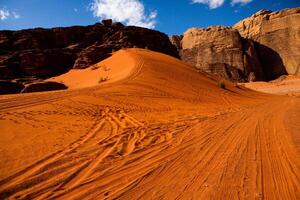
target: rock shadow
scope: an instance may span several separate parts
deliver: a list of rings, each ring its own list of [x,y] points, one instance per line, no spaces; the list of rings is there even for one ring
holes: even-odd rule
[[[255,42],[255,46],[258,53],[259,58],[265,77],[267,81],[273,80],[283,75],[287,75],[288,74],[284,65],[283,61],[281,57],[276,51],[269,47],[265,45]]]

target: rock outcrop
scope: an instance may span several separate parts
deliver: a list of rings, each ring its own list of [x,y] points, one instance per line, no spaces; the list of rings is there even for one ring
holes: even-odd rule
[[[42,92],[45,91],[62,90],[67,89],[68,87],[61,83],[50,81],[44,81],[46,82],[42,82],[32,83],[26,86],[21,92],[22,93]]]
[[[12,94],[19,93],[24,89],[24,85],[21,83],[9,81],[0,81],[0,94]]]
[[[44,29],[40,28],[16,31],[0,31],[0,80],[27,79],[40,78],[42,79],[54,76],[65,72],[72,68],[85,68],[110,56],[111,52],[124,48],[138,47],[139,48],[146,48],[173,56],[178,57],[177,49],[170,43],[167,35],[160,32],[143,28],[130,26],[126,27],[119,23],[112,22],[111,20],[104,20],[103,23],[99,23],[89,26],[79,26],[60,28]]]
[[[233,81],[249,81],[262,80],[264,79],[264,75],[261,69],[260,63],[255,50],[254,43],[248,40],[243,39],[238,32],[238,31],[228,27],[219,26],[215,26],[204,29],[196,28],[189,29],[185,32],[179,45],[177,37],[173,37],[172,43],[179,48],[180,54],[182,60],[207,72],[219,75]]]
[[[270,80],[275,79],[284,74],[300,75],[300,8],[293,8],[274,12],[266,10],[262,10],[247,18],[239,22],[233,26],[245,38],[251,39],[257,43],[258,51],[263,69],[267,79]]]
[[[181,43],[183,36],[184,35],[176,36],[178,35],[174,35],[169,37],[170,41],[177,49],[181,49],[182,48]]]

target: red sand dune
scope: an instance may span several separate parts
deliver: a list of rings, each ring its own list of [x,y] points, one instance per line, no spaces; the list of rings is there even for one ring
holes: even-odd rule
[[[71,89],[84,88],[98,85],[99,83],[103,84],[104,83],[109,83],[117,81],[125,78],[130,75],[131,71],[135,68],[135,60],[130,55],[127,51],[121,50],[116,53],[116,55],[85,69],[74,69],[60,76],[48,79],[50,81],[54,81],[63,83]]]
[[[162,54],[140,49],[131,49],[118,52],[104,62],[110,68],[105,70],[111,81],[102,82],[97,86],[66,91],[4,96],[0,100],[0,127],[1,131],[0,144],[0,198],[41,199],[228,199],[300,199],[299,161],[300,99],[295,97],[274,96],[256,92],[236,86],[225,80],[226,90],[218,87],[216,78],[198,72],[191,67],[176,59]],[[84,70],[89,78],[81,77],[81,73],[71,72],[56,78],[73,88],[97,85],[101,68],[92,70],[91,68]]]

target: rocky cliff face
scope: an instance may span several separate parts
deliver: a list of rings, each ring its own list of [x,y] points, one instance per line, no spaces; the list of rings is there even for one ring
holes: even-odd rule
[[[213,73],[234,81],[246,81],[273,80],[284,74],[300,75],[300,8],[295,8],[274,12],[266,10],[262,10],[248,18],[238,23],[231,28],[217,26],[204,29],[193,28],[186,31],[183,36],[171,36],[170,40],[180,53],[180,57],[185,61],[207,72]]]
[[[258,48],[258,53],[261,59],[263,69],[268,80],[274,79],[281,75],[285,74],[300,75],[300,8],[294,8],[275,12],[264,10],[258,12],[250,17],[239,22],[232,27],[240,32],[243,37],[254,40],[257,44]]]
[[[128,27],[124,26],[120,23],[114,23],[110,20],[106,20],[91,26],[78,26],[62,28],[44,29],[39,28],[19,31],[0,31],[0,80],[10,80],[17,79],[17,81],[31,81],[35,79],[41,79],[46,78],[63,73],[72,68],[85,68],[110,56],[111,53],[122,48],[132,48],[130,47],[146,48],[173,56],[178,57],[177,49],[170,43],[167,35],[160,32],[138,27]]]
[[[181,43],[183,36],[184,35],[176,36],[178,35],[174,35],[169,37],[170,41],[177,49],[181,49],[182,48]]]
[[[249,81],[262,80],[264,79],[264,75],[261,69],[260,63],[256,54],[254,43],[248,40],[243,39],[238,32],[238,31],[228,27],[216,26],[204,29],[194,28],[185,31],[179,46],[177,40],[170,40],[172,42],[176,41],[175,45],[180,48],[180,55],[183,61],[195,66],[198,68],[210,73],[213,73],[234,81]]]

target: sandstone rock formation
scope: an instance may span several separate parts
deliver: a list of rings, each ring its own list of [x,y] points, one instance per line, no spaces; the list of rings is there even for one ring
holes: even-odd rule
[[[10,94],[19,93],[24,89],[24,85],[20,83],[8,81],[0,81],[0,94]]]
[[[119,23],[114,23],[110,20],[104,20],[103,23],[99,23],[89,26],[79,26],[60,28],[44,29],[40,28],[17,31],[0,31],[0,80],[11,80],[16,78],[20,79],[45,78],[51,77],[65,72],[72,68],[85,68],[108,57],[112,51],[132,47],[146,48],[173,56],[178,57],[177,50],[170,42],[167,35],[160,32],[143,28],[130,26],[126,27]]]
[[[180,49],[180,53],[181,59],[190,64],[209,73],[213,73],[234,81],[249,81],[262,80],[264,79],[264,75],[261,69],[260,63],[256,54],[254,43],[248,40],[243,39],[238,32],[238,31],[228,27],[218,26],[214,26],[206,29],[192,28],[185,32],[179,46],[175,36],[172,41]]]
[[[171,42],[177,49],[181,49],[182,48],[181,44],[181,41],[183,37],[183,35],[178,36],[176,35],[172,35],[174,36],[170,36],[169,38]]]
[[[262,10],[258,12],[250,17],[239,22],[235,25],[233,27],[238,30],[243,37],[251,39],[257,42],[258,51],[265,74],[268,80],[274,79],[284,74],[300,75],[300,8],[293,8],[274,12],[266,10]]]
[[[21,92],[22,93],[40,92],[45,91],[61,90],[68,89],[66,88],[68,87],[61,83],[50,81],[47,81],[43,82],[33,83],[26,86]]]

